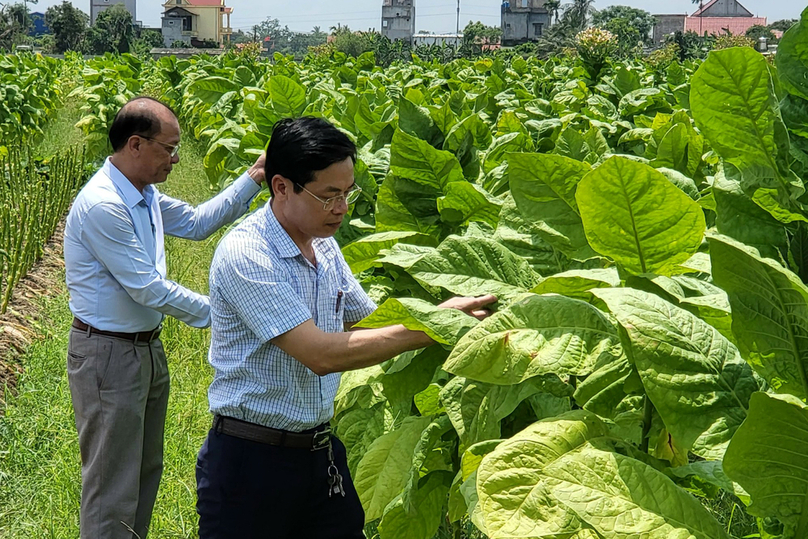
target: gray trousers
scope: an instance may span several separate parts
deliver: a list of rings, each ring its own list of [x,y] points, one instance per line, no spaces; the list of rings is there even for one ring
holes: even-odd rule
[[[81,539],[119,539],[146,538],[163,468],[163,449],[164,427],[169,391],[169,377],[165,353],[160,340],[138,344],[122,339],[87,333],[73,328],[70,333],[67,364],[68,376],[78,434],[82,465],[82,485],[80,523]]]

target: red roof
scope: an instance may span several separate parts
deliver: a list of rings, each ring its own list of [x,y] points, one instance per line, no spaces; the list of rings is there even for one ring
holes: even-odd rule
[[[728,29],[734,35],[743,35],[750,28],[755,25],[767,26],[767,19],[759,17],[698,17],[692,16],[685,19],[685,31],[693,31],[702,35],[705,33],[720,35],[726,33],[724,29]]]

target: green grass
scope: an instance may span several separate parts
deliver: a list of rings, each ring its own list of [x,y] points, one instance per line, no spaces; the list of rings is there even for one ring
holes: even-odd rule
[[[44,317],[36,325],[42,338],[33,344],[21,361],[26,373],[20,377],[17,396],[9,396],[5,417],[0,418],[0,538],[78,538],[80,480],[80,458],[66,373],[67,336],[71,319],[66,292],[63,288],[57,296],[40,300]],[[195,489],[194,469],[197,452],[206,434],[210,422],[206,392],[212,374],[206,358],[210,331],[194,329],[168,318],[163,336],[171,373],[172,384],[166,429],[165,470],[155,510],[150,538],[187,538],[196,536]],[[168,238],[166,245],[170,278],[196,291],[206,292],[209,264],[222,231],[202,243]],[[203,147],[188,137],[184,137],[181,159],[161,191],[192,203],[204,202],[212,195],[202,168]]]
[[[50,155],[61,151],[83,142],[83,132],[74,126],[81,119],[81,112],[82,100],[75,97],[64,100],[65,101],[57,114],[44,130],[45,134],[44,138],[35,145],[36,151],[45,155]]]

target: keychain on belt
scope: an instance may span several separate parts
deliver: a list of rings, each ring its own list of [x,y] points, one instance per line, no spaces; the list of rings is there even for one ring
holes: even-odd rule
[[[343,485],[343,478],[336,467],[335,462],[333,449],[331,441],[329,440],[327,451],[328,451],[328,459],[329,463],[327,473],[328,473],[329,493],[329,498],[337,494],[341,494],[344,498],[346,494]]]

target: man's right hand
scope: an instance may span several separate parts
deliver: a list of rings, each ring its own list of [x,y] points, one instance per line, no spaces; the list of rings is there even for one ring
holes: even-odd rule
[[[453,308],[461,311],[480,320],[484,319],[491,315],[491,310],[485,307],[498,301],[497,297],[491,294],[477,297],[454,297],[439,305],[442,308]]]

